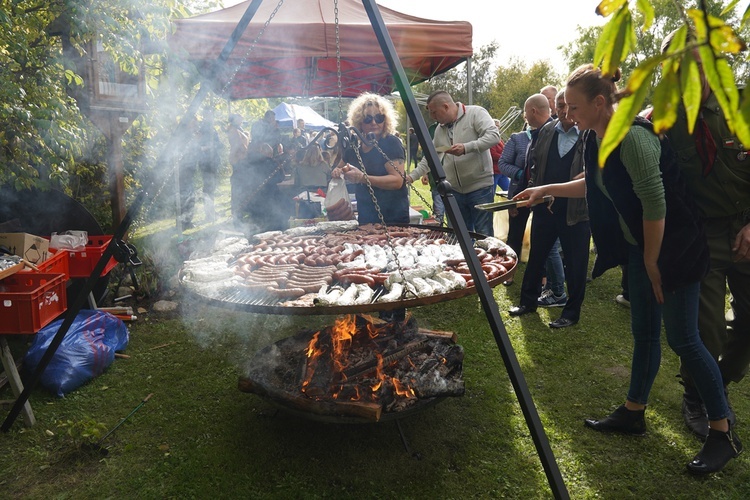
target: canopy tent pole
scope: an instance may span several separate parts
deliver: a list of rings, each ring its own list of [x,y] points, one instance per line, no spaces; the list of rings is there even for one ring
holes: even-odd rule
[[[472,71],[472,57],[468,57],[466,62],[467,66],[467,86],[468,104],[471,105],[473,104],[473,94]]]
[[[482,269],[466,226],[455,199],[449,191],[450,187],[423,117],[418,111],[418,107],[407,78],[387,29],[374,0],[362,0],[384,55],[387,60],[409,117],[415,125],[415,129],[424,153],[427,157],[431,173],[436,181],[437,188],[445,204],[447,214],[469,267],[484,311],[486,315],[523,413],[555,499],[568,499],[569,495],[547,438],[518,361],[500,315],[490,287]]]

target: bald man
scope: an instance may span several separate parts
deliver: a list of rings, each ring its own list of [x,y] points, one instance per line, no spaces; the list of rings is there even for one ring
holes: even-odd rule
[[[556,106],[556,98],[558,91],[556,87],[551,85],[547,85],[541,89],[539,93],[543,95],[547,98],[549,106],[551,111],[551,115],[553,119],[557,119]]]
[[[541,204],[532,208],[531,245],[529,258],[523,279],[520,306],[511,308],[509,312],[513,317],[532,312],[538,307],[564,307],[558,319],[549,323],[550,328],[564,328],[575,324],[579,321],[581,305],[584,299],[588,266],[590,233],[586,201],[582,199],[557,198],[551,208]],[[559,92],[556,98],[556,108],[559,118],[543,124],[529,153],[532,157],[533,167],[528,186],[534,186],[567,182],[583,174],[583,149],[577,126],[568,118],[564,92]],[[559,293],[550,288],[549,294],[539,297],[542,277],[545,271],[545,262],[554,257],[560,258],[556,247],[558,238],[566,259],[564,275],[568,285],[568,294],[566,298],[562,282]],[[526,101],[530,106],[526,113],[537,115],[535,108],[546,106],[546,98],[539,93]]]
[[[443,155],[442,164],[453,195],[458,205],[468,230],[489,236],[493,236],[492,212],[476,209],[475,205],[494,202],[494,177],[490,149],[501,141],[499,131],[489,113],[483,107],[467,105],[454,101],[446,91],[441,90],[432,93],[427,99],[427,108],[431,118],[439,124],[434,132],[433,141],[436,150]],[[407,182],[412,183],[430,171],[426,157],[423,157],[418,166],[407,177]]]

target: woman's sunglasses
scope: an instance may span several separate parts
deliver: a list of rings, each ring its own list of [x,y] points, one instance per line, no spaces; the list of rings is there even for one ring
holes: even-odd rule
[[[379,113],[375,115],[366,115],[363,119],[363,123],[365,124],[369,124],[373,122],[373,120],[378,124],[382,124],[385,120],[385,115],[380,113]]]

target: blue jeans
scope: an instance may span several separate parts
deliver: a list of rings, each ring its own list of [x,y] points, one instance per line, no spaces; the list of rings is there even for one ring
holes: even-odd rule
[[[565,291],[565,272],[561,255],[560,256],[561,246],[559,237],[555,242],[548,256],[545,264],[546,270],[546,288],[550,289],[557,296],[561,296]]]
[[[452,191],[460,211],[468,230],[488,236],[494,236],[493,223],[493,212],[477,209],[476,210],[475,205],[493,202],[495,194],[493,185],[487,187],[478,189],[469,193],[464,194]]]
[[[437,189],[431,190],[433,206],[433,215],[438,224],[442,226],[443,225],[445,210],[444,203]]]
[[[631,319],[631,325],[634,342],[630,387],[626,398],[633,403],[647,404],[649,393],[659,369],[661,357],[660,339],[662,318],[665,326],[668,343],[690,375],[705,405],[710,420],[718,420],[728,417],[728,407],[723,388],[723,381],[717,364],[700,339],[698,331],[698,309],[700,286],[698,281],[669,292],[664,291],[664,304],[657,304],[645,267],[641,250],[631,245],[628,265]]]

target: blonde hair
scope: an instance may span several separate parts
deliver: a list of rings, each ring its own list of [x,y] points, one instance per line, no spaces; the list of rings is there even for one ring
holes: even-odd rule
[[[396,124],[398,120],[398,115],[391,102],[378,94],[368,93],[364,93],[354,99],[350,105],[348,111],[347,119],[351,125],[360,130],[362,129],[362,124],[368,108],[374,107],[385,116],[385,120],[383,124],[384,130],[384,134],[394,134]]]

